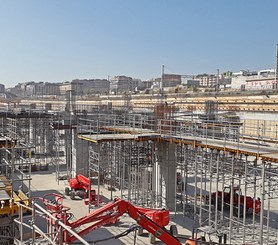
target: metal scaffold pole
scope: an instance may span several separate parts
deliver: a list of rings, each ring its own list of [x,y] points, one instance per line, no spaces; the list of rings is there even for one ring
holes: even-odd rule
[[[198,196],[197,190],[198,186],[197,188],[197,183],[198,167],[198,155],[197,153],[199,149],[198,147],[196,150],[194,162],[194,218],[197,222],[197,215],[198,217],[197,210],[197,194]]]
[[[229,206],[230,206],[229,223],[229,243],[232,243],[233,233],[233,212],[234,206],[233,202],[234,198],[234,167],[234,160],[235,156],[233,155],[232,155],[231,172],[231,184],[230,197],[230,201]]]
[[[262,180],[261,195],[261,203],[260,220],[260,243],[258,244],[262,245],[264,242],[264,210],[265,194],[265,163],[263,160],[262,165],[262,169],[261,176]]]
[[[248,164],[247,159],[248,157],[246,156],[245,162],[244,167],[245,165],[244,176],[245,183],[244,188],[244,205],[243,203],[244,207],[245,207],[246,207],[247,200],[246,196],[247,198],[248,176]],[[246,210],[247,212],[246,208],[245,208],[244,208],[243,213],[244,211],[243,216],[243,243],[245,243],[246,237]]]
[[[210,179],[209,184],[209,198],[208,202],[209,201],[208,205],[209,205],[208,209],[208,213],[209,217],[208,216],[209,222],[208,220],[208,225],[211,226],[213,222],[212,219],[212,190],[213,173],[212,168],[213,155],[213,151],[211,150],[210,150],[209,167],[210,178],[208,179]]]
[[[223,194],[225,186],[226,181],[225,177],[226,165],[227,153],[228,152],[224,151],[222,157],[221,167],[222,175],[222,184],[221,188],[222,192],[221,199],[221,222],[223,225],[224,221],[224,207],[225,205],[224,200],[224,196]]]

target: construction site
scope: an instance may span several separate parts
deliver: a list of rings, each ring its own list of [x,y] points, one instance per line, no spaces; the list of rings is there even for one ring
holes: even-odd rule
[[[15,103],[13,108],[1,112],[1,174],[0,178],[1,218],[0,236],[1,244],[99,244],[109,244],[105,237],[86,239],[85,235],[100,228],[117,226],[120,216],[127,213],[138,226],[126,229],[140,235],[146,231],[150,233],[149,238],[141,243],[136,243],[136,235],[120,243],[114,241],[110,244],[144,244],[162,241],[167,244],[193,244],[278,244],[278,123],[276,111],[276,103],[272,101],[264,107],[254,98],[248,105],[248,98],[240,98],[233,102],[245,103],[244,110],[252,109],[252,119],[246,111],[239,111],[235,105],[228,108],[216,99],[203,99],[194,105],[188,104],[178,105],[179,99],[160,98],[154,99],[148,104],[147,98],[125,97],[119,103],[119,98],[90,102],[76,98],[71,90],[65,101],[48,101]],[[73,181],[81,175],[86,184],[82,193],[73,187]],[[82,212],[78,211],[81,216],[73,218],[68,208],[77,203]],[[49,172],[49,190],[40,191],[40,184]],[[180,217],[177,224],[169,226],[169,219]],[[275,108],[264,115],[264,110],[267,106]],[[187,237],[179,228],[188,230]],[[113,238],[119,238],[125,235],[114,234]],[[155,217],[156,211],[165,218]],[[275,95],[271,94],[267,99],[271,100]],[[54,183],[60,188],[50,187]],[[62,199],[67,205],[63,206]],[[86,225],[83,230],[79,227]]]

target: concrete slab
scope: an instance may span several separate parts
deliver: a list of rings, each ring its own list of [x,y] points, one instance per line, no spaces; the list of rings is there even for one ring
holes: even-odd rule
[[[65,198],[64,201],[64,205],[70,207],[71,211],[74,215],[74,219],[77,219],[86,215],[89,213],[88,206],[85,205],[83,200],[72,200],[67,196],[64,195],[64,190],[68,183],[66,180],[59,181],[59,185],[56,180],[55,171],[49,171],[39,172],[35,172],[32,176],[31,189],[32,187],[32,196],[37,197],[41,197],[46,194],[53,192],[62,194]],[[126,215],[121,218],[119,223],[116,225],[104,227],[96,230],[85,236],[86,240],[91,242],[115,236],[127,230],[131,225],[136,224],[136,222],[132,219]],[[179,233],[185,235],[191,235],[191,230],[194,223],[193,221],[180,215],[176,215],[172,212],[170,219],[171,219],[170,224],[176,224],[178,228]],[[116,245],[125,244],[134,244],[135,234],[132,232],[126,236],[118,239],[113,239],[101,242],[95,243],[98,244]],[[149,239],[147,232],[142,236],[136,236],[136,244],[140,245],[149,244]],[[109,191],[105,188],[101,186],[101,192],[106,199],[110,199],[111,191]],[[116,191],[117,192],[113,192],[113,198],[120,195],[120,193]],[[185,238],[180,238],[181,243],[184,244],[186,240]],[[156,244],[164,244],[157,240]],[[97,186],[93,186],[93,188],[97,189]]]

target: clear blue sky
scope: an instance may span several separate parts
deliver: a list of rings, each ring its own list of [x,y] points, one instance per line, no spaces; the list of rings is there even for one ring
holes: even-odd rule
[[[274,68],[276,47],[278,40],[278,0],[272,0],[136,0],[70,0],[0,0],[0,82],[9,87],[21,82],[36,81],[61,82],[78,78],[104,78],[117,75],[128,75],[136,78],[147,79],[160,76],[162,63],[166,66],[165,73],[191,74],[202,73],[216,73],[216,69],[236,71],[243,69],[254,70],[268,68]]]

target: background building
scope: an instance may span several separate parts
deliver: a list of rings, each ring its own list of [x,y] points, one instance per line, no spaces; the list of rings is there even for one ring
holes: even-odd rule
[[[231,82],[231,88],[235,90],[268,90],[275,89],[276,87],[275,74],[275,70],[274,69],[271,69],[267,70],[261,70],[257,72],[240,71],[240,72],[233,73],[232,79]]]
[[[31,90],[33,90],[34,94],[35,95],[39,96],[40,94],[41,96],[48,95],[60,95],[60,90],[59,85],[61,84],[56,83],[40,82],[39,83],[35,83],[31,85]],[[28,86],[27,87],[28,89]]]
[[[140,84],[141,81],[138,79],[134,79],[130,77],[124,76],[114,76],[110,81],[110,92],[115,94],[127,92],[134,91],[136,87]]]
[[[60,94],[62,95],[66,95],[66,92],[72,90],[72,85],[71,83],[67,81],[68,82],[63,82],[65,83],[60,84],[59,88],[60,90]]]
[[[182,80],[181,79],[181,75],[173,74],[163,74],[162,79],[162,87],[175,87],[179,85],[181,85]]]
[[[102,94],[109,93],[110,86],[110,82],[106,79],[76,79],[71,82],[72,86],[72,90],[74,90],[75,91],[77,95],[85,95],[98,94]]]
[[[5,85],[1,84],[0,85],[0,93],[5,93]]]

